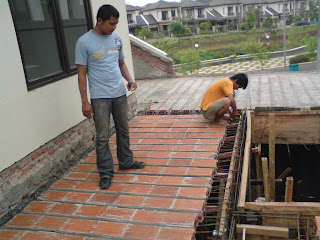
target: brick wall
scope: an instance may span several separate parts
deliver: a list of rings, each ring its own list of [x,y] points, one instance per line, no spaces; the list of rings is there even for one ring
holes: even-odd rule
[[[160,50],[141,40],[131,36],[131,48],[133,60],[135,79],[145,79],[162,78],[166,78],[175,77],[175,73],[173,67],[173,62],[171,58],[167,57],[165,53]]]
[[[81,155],[87,152],[89,148],[93,149],[94,147],[93,137],[95,134],[95,129],[93,121],[85,120],[66,131],[26,156],[9,167],[0,172],[0,217],[4,216],[21,203],[23,199],[27,198],[51,178],[56,176],[62,172],[66,172],[70,166],[77,163]],[[135,94],[128,95],[129,116],[131,119],[135,114],[137,101]],[[113,127],[113,122],[111,122],[111,127]]]

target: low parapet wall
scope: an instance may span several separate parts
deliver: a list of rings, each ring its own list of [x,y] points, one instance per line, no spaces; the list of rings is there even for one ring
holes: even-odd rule
[[[139,80],[143,79],[166,78],[175,77],[175,73],[173,69],[173,61],[171,58],[167,57],[167,53],[166,53],[155,47],[151,45],[132,35],[130,35],[132,53],[134,70],[135,78]]]

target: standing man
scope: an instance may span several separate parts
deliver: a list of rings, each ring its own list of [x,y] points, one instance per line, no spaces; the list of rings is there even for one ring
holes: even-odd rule
[[[248,79],[246,74],[240,73],[228,78],[224,78],[219,80],[211,85],[206,92],[203,97],[200,107],[202,109],[203,115],[205,118],[216,123],[221,124],[221,121],[225,113],[229,110],[231,118],[235,118],[238,114],[238,110],[237,110],[235,98],[235,94],[234,90],[241,88],[245,89],[248,84]]]
[[[142,169],[147,165],[143,162],[138,162],[133,159],[133,154],[129,146],[128,106],[126,92],[126,88],[122,80],[123,76],[128,82],[127,88],[130,92],[137,88],[136,83],[132,80],[124,60],[122,41],[118,35],[113,32],[118,24],[119,14],[116,8],[110,5],[102,5],[98,11],[97,16],[97,22],[94,28],[79,38],[76,45],[76,61],[78,76],[78,81],[82,104],[82,111],[84,116],[90,119],[93,117],[95,123],[96,133],[96,141],[97,169],[100,175],[99,187],[102,189],[108,189],[111,185],[111,180],[114,174],[114,165],[109,145],[110,114],[112,114],[116,131],[117,155],[120,170],[133,169]],[[91,101],[89,102],[87,94],[87,77],[88,75],[89,88]]]

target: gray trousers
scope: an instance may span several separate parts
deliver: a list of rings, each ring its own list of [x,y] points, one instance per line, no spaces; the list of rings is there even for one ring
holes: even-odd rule
[[[93,109],[94,115],[94,119],[96,131],[96,143],[97,165],[97,169],[101,177],[107,177],[112,178],[114,174],[114,164],[111,152],[109,147],[110,115],[112,114],[115,125],[116,133],[117,152],[117,156],[120,166],[127,167],[132,165],[134,161],[133,158],[133,154],[130,148],[129,137],[128,114],[128,109],[127,96],[125,95],[118,98],[102,99],[92,99],[91,102]]]

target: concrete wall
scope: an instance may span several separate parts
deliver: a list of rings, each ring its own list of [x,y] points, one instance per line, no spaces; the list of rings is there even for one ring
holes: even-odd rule
[[[24,195],[33,191],[44,180],[54,173],[56,168],[86,149],[92,142],[93,125],[87,122],[81,113],[81,101],[77,81],[77,75],[55,82],[28,92],[14,26],[9,6],[7,1],[0,1],[0,18],[1,22],[0,29],[0,46],[1,50],[0,63],[1,80],[0,85],[0,114],[1,118],[0,131],[1,135],[0,140],[0,197],[0,216],[12,205],[21,200]],[[127,22],[125,0],[114,1],[110,0],[94,0],[91,7],[94,24],[97,11],[102,4],[112,4],[120,11],[120,20],[116,32],[121,36],[124,46],[125,59],[130,73],[134,76],[130,43]],[[129,96],[132,110],[136,100],[134,94]]]
[[[173,60],[168,57],[166,53],[143,41],[139,39],[132,35],[130,35],[132,52],[133,60],[134,71],[136,79],[144,79],[163,78],[174,77],[175,75],[173,68]]]

